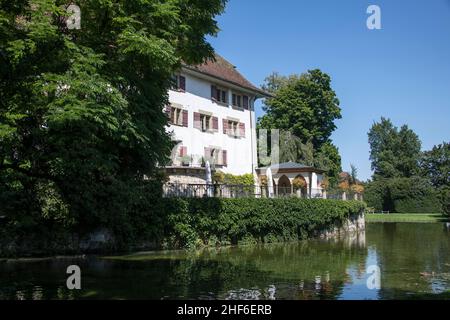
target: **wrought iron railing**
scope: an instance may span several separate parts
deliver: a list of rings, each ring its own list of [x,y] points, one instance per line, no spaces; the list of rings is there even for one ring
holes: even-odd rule
[[[229,198],[266,198],[270,197],[277,198],[287,197],[312,198],[323,198],[345,200],[362,200],[362,196],[358,194],[339,192],[327,192],[322,189],[295,189],[291,187],[285,187],[275,186],[271,188],[267,186],[241,185],[215,184],[176,184],[168,183],[163,186],[163,197],[180,197],[199,198],[206,197]]]

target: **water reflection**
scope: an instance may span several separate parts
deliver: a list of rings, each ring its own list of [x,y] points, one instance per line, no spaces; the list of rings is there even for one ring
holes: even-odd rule
[[[424,294],[439,294],[449,289],[450,247],[448,229],[440,224],[370,224],[366,233],[354,234],[338,239],[306,241],[297,243],[215,249],[193,252],[157,252],[105,259],[97,257],[86,257],[82,259],[60,259],[31,262],[0,262],[0,299],[199,299],[242,299],[247,300],[270,299],[383,299],[420,297]],[[65,289],[66,269],[69,264],[78,264],[82,271],[82,290],[72,291]],[[368,276],[366,270],[369,265],[378,265],[381,269],[381,290],[369,290],[366,284]]]

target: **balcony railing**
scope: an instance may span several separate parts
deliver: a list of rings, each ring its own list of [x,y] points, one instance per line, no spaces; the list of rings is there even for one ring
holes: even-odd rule
[[[271,197],[275,198],[294,197],[309,199],[314,198],[323,198],[345,200],[362,200],[362,196],[359,194],[340,192],[326,192],[322,189],[299,189],[297,190],[290,187],[280,187],[274,186],[271,191],[268,186],[238,185],[212,184],[178,184],[168,183],[163,186],[163,197],[176,197],[199,198],[207,197],[228,198],[266,198]]]

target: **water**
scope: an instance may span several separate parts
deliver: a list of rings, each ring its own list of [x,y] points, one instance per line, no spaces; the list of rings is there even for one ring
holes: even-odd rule
[[[40,261],[0,262],[0,299],[301,299],[390,299],[449,298],[450,282],[450,230],[443,224],[390,223],[386,224],[369,224],[365,233],[339,240],[314,240],[297,243],[217,249],[191,253],[181,251],[159,252],[110,258],[90,257],[75,259],[55,259]],[[66,285],[66,269],[71,263],[81,266],[81,290],[67,290]],[[370,275],[366,273],[368,266],[379,266],[381,273],[379,289],[368,289],[367,282]]]

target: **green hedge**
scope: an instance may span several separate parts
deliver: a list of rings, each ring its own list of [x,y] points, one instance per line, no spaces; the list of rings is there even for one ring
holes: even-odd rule
[[[365,203],[356,201],[344,201],[336,200],[288,198],[284,199],[227,199],[208,198],[204,199],[164,199],[165,225],[161,232],[166,247],[189,247],[201,245],[220,245],[229,244],[286,241],[292,241],[306,238],[319,231],[336,223],[340,223],[348,217],[362,211],[365,207]]]
[[[46,255],[57,254],[71,254],[84,252],[76,239],[88,237],[91,232],[100,229],[106,229],[113,235],[114,241],[107,244],[97,252],[117,252],[146,249],[169,248],[190,248],[206,246],[292,241],[306,238],[325,228],[342,221],[349,216],[362,211],[366,205],[362,202],[333,200],[288,198],[284,199],[256,199],[252,198],[236,199],[203,198],[199,199],[173,198],[161,198],[150,184],[142,189],[134,189],[133,201],[123,202],[122,207],[126,205],[126,210],[111,210],[110,215],[102,215],[96,219],[90,219],[87,224],[77,221],[69,226],[65,220],[58,220],[43,214],[35,214],[28,224],[11,216],[2,220],[0,227],[0,256]]]
[[[438,190],[432,187],[428,180],[420,177],[412,177],[410,178],[400,178],[382,179],[370,182],[366,185],[364,198],[369,207],[373,207],[378,211],[388,211],[398,213],[442,213],[442,205],[444,201],[440,199]]]

